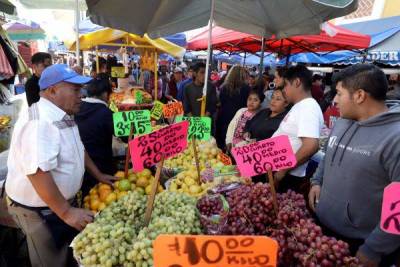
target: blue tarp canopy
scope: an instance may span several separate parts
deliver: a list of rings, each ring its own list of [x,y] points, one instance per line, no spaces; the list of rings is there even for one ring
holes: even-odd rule
[[[223,52],[220,53],[213,56],[217,60],[231,64],[238,64],[252,66],[258,65],[260,64],[261,54],[262,53],[258,52],[257,55],[251,54],[247,54],[245,57],[244,53],[236,54],[229,55]],[[263,65],[265,66],[269,66],[274,67],[272,66],[280,65],[279,64],[276,59],[272,54],[268,54],[270,55],[265,55],[264,58]]]
[[[395,66],[400,66],[400,16],[392,17],[342,25],[341,26],[352,31],[364,34],[367,34],[371,36],[371,44],[364,54],[352,51],[338,51],[330,53],[302,53],[291,56],[289,61],[292,62],[311,63],[320,64],[353,64],[363,62],[365,57],[365,62],[373,62]],[[287,59],[283,59],[280,63],[285,62]]]

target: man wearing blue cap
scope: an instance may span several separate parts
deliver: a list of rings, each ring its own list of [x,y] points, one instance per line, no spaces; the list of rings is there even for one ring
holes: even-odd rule
[[[78,74],[65,65],[57,64],[49,67],[44,70],[39,81],[41,99],[21,113],[13,132],[8,161],[8,174],[5,187],[9,202],[9,211],[16,222],[26,235],[30,259],[32,266],[67,266],[67,260],[68,246],[74,236],[93,220],[93,214],[89,211],[73,207],[74,199],[81,186],[85,168],[100,182],[111,183],[114,177],[101,173],[87,154],[81,141],[78,130],[72,116],[79,111],[81,100],[81,86],[92,79]]]

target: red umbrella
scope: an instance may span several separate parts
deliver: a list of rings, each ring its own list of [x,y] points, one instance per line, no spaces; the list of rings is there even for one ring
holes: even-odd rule
[[[370,42],[370,36],[357,33],[329,23],[326,23],[319,35],[302,35],[279,39],[271,38],[265,40],[265,51],[267,51],[281,55],[287,55],[304,52],[324,52],[342,50],[349,50],[364,49],[368,47]],[[218,27],[214,27],[213,31],[212,44],[214,49],[230,52],[246,52],[255,53],[262,50],[262,37],[256,36]],[[202,50],[207,49],[208,31],[205,31],[189,40],[188,45],[188,50]]]

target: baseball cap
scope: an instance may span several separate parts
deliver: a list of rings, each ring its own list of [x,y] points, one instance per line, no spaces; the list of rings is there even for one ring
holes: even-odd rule
[[[180,67],[176,67],[174,70],[174,73],[181,72],[183,72],[181,68]]]
[[[48,67],[42,72],[39,82],[40,90],[44,90],[51,86],[61,82],[66,82],[76,84],[85,84],[92,80],[92,78],[83,76],[80,75],[70,68],[65,64],[55,64]]]

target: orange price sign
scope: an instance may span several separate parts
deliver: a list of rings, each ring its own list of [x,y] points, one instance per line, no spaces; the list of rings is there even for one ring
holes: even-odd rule
[[[230,266],[241,267],[239,266],[270,267],[276,267],[277,263],[278,243],[274,240],[264,236],[228,236],[184,235],[159,235],[153,243],[154,251],[154,267],[184,267],[189,266],[204,267],[217,266],[221,267]]]
[[[165,104],[163,108],[163,112],[164,118],[173,118],[174,116],[183,115],[184,113],[182,102],[174,102],[166,104]]]
[[[232,161],[230,157],[224,153],[222,152],[220,152],[219,155],[219,157],[221,161],[224,165],[232,165]]]

